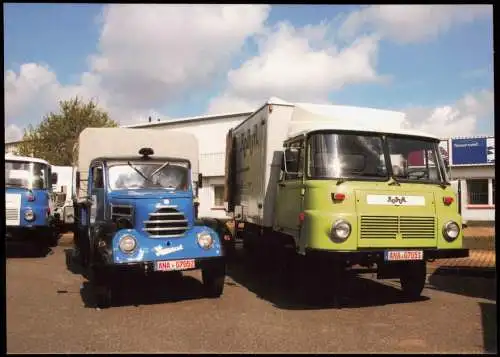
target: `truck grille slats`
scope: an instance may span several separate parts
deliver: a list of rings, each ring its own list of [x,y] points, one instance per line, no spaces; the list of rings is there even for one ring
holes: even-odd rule
[[[15,221],[19,220],[19,209],[15,209],[7,208],[6,211],[6,220],[9,221]]]
[[[173,206],[164,206],[159,208],[154,212],[149,214],[149,219],[143,222],[145,226],[144,231],[148,232],[152,238],[179,237],[183,236],[188,228],[188,222],[183,213],[179,211]]]
[[[419,239],[435,239],[435,218],[433,217],[391,216],[361,216],[360,223],[360,239],[395,239],[399,233],[403,239],[410,239],[414,238]]]

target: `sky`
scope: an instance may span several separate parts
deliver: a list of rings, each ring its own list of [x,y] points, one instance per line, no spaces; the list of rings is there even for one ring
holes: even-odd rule
[[[119,124],[131,124],[147,121],[148,116],[162,119],[255,110],[272,96],[291,102],[324,103],[359,106],[402,111],[406,113],[408,126],[443,137],[482,135],[493,135],[494,126],[493,69],[493,5],[378,5],[372,6],[310,5],[230,5],[110,4],[20,4],[4,4],[5,142],[19,140],[28,125],[37,126],[49,112],[58,111],[58,102],[79,96],[85,100],[94,100]]]

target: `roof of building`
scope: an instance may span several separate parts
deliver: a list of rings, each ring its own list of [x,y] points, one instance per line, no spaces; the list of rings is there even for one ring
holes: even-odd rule
[[[248,116],[253,112],[235,112],[233,113],[227,113],[211,115],[207,115],[188,117],[172,119],[168,119],[154,122],[147,122],[122,126],[122,128],[147,128],[151,127],[181,123],[200,121],[214,120],[234,117],[243,116]]]

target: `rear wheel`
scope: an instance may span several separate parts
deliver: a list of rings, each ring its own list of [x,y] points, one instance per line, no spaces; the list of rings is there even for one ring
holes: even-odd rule
[[[225,277],[225,265],[218,264],[215,266],[209,267],[202,269],[202,277],[205,293],[207,297],[216,298],[220,297],[223,293]]]
[[[420,262],[413,262],[405,264],[402,268],[400,279],[402,290],[405,297],[414,299],[420,297],[426,282],[426,264],[424,260]]]

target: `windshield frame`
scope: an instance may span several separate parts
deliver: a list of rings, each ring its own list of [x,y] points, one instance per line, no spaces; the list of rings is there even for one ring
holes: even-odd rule
[[[127,190],[125,191],[134,190],[160,190],[170,192],[188,192],[192,190],[191,165],[190,161],[186,159],[174,158],[153,158],[145,160],[141,158],[134,157],[129,159],[125,158],[121,158],[117,159],[109,158],[104,161],[105,181],[106,186],[109,192]],[[129,161],[134,166],[145,164],[159,164],[159,167],[167,162],[174,164],[181,164],[187,171],[187,186],[185,190],[181,190],[164,187],[151,187],[129,188],[115,188],[111,187],[110,176],[109,169],[115,166],[129,166]]]
[[[51,173],[50,165],[42,162],[29,161],[19,160],[13,160],[5,159],[6,169],[8,164],[14,164],[16,163],[24,165],[28,165],[28,170],[22,170],[29,172],[29,177],[28,182],[30,183],[26,186],[9,185],[7,176],[6,174],[5,181],[5,188],[9,187],[10,188],[17,188],[31,190],[43,190],[52,191],[52,186],[51,177],[48,176],[52,174]],[[37,187],[33,187],[34,173],[35,165],[39,165],[42,169],[44,173],[44,184],[42,188]]]
[[[309,180],[344,180],[353,181],[376,182],[386,182],[392,179],[398,182],[407,183],[425,184],[450,185],[449,177],[446,173],[444,162],[439,150],[439,146],[440,140],[429,137],[392,133],[365,131],[342,130],[327,129],[323,130],[314,130],[306,134],[305,145],[304,175],[304,179]],[[380,137],[382,141],[382,149],[384,156],[384,161],[386,166],[387,176],[378,178],[374,177],[342,176],[344,177],[316,177],[310,176],[308,171],[311,146],[310,141],[311,137],[317,134],[326,134],[349,135]],[[414,140],[428,142],[433,144],[433,150],[437,156],[437,161],[438,171],[440,178],[439,180],[417,180],[403,179],[394,176],[392,168],[392,163],[389,149],[388,138]]]
[[[387,182],[392,176],[392,172],[390,169],[388,158],[386,154],[386,147],[383,134],[379,133],[364,131],[338,130],[327,129],[325,130],[315,130],[307,133],[305,143],[306,148],[304,164],[304,178],[307,180],[347,180],[354,181],[377,182]],[[311,148],[310,141],[313,136],[319,134],[344,135],[367,136],[380,138],[382,145],[382,151],[384,155],[384,159],[387,174],[383,177],[372,176],[374,177],[351,176],[331,177],[318,177],[309,175],[309,170],[310,152]]]

